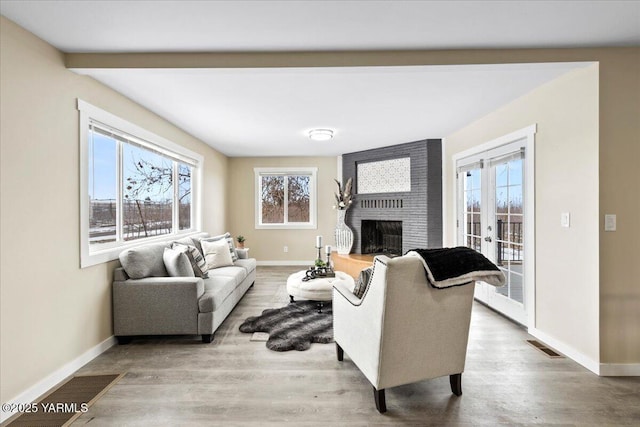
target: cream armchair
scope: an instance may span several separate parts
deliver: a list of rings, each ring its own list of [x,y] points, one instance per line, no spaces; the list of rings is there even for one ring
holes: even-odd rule
[[[474,286],[466,285],[441,289],[434,289],[427,281],[424,267],[419,257],[399,257],[391,259],[385,256],[377,256],[370,284],[362,299],[358,299],[349,289],[339,283],[334,286],[333,304],[334,332],[338,360],[342,362],[345,351],[373,386],[376,407],[380,413],[386,412],[385,389],[418,381],[449,375],[452,392],[459,397],[462,393],[461,378],[465,363]]]

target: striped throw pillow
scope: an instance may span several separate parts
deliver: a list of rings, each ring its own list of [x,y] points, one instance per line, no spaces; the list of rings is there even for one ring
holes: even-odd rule
[[[190,261],[195,277],[208,278],[208,272],[207,263],[204,257],[201,253],[195,246],[182,244],[182,243],[175,242],[171,244],[171,248],[182,252],[186,254]]]
[[[369,285],[373,270],[373,267],[367,267],[361,271],[356,281],[355,282],[355,286],[353,292],[358,298],[362,298],[364,295]]]

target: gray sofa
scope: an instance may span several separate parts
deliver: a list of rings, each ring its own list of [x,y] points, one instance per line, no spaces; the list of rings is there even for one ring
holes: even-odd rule
[[[203,342],[210,343],[216,330],[255,281],[256,271],[256,260],[251,258],[235,260],[234,265],[208,270],[208,278],[190,277],[169,277],[163,261],[164,248],[171,245],[164,243],[155,243],[129,250],[135,252],[135,275],[130,266],[125,266],[135,278],[130,278],[123,267],[116,268],[114,273],[113,292],[113,306],[114,334],[120,344],[128,343],[135,335],[201,335]],[[200,233],[194,236],[183,238],[175,241],[185,244],[194,245],[200,249],[199,239],[208,237],[207,233]]]

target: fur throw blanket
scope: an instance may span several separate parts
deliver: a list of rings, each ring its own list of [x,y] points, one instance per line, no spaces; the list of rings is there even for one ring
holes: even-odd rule
[[[445,288],[467,284],[477,281],[482,281],[497,287],[503,286],[506,281],[505,277],[498,267],[477,251],[466,247],[456,247],[454,248],[428,249],[414,249],[407,252],[406,256],[420,257],[426,270],[427,278],[431,285],[436,288]]]

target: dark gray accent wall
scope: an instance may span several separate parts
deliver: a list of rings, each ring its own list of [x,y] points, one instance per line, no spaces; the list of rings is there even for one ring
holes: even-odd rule
[[[343,182],[352,177],[355,200],[351,208],[347,211],[346,223],[354,232],[353,253],[361,253],[361,220],[372,220],[402,221],[403,231],[402,244],[404,253],[408,250],[416,248],[437,248],[442,246],[442,145],[440,139],[430,139],[353,153],[343,154]],[[410,156],[411,174],[411,192],[405,192],[368,194],[357,194],[357,163],[386,160]]]

